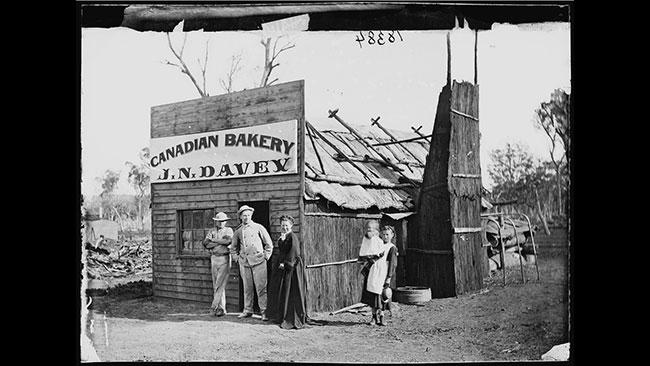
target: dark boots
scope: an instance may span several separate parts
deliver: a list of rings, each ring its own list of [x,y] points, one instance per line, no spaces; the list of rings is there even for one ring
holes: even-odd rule
[[[386,323],[384,323],[384,316],[383,311],[379,310],[378,311],[375,318],[376,322],[377,325],[382,326],[386,325]]]
[[[373,311],[372,318],[368,324],[369,325],[374,325],[377,321],[377,316],[376,312],[374,312]]]
[[[371,321],[367,324],[370,325],[375,325],[383,326],[387,325],[384,321],[384,312],[381,310],[377,309],[377,310],[373,312]]]

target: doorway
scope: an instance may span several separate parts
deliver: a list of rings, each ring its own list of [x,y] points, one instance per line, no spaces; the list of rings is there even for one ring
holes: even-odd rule
[[[238,201],[238,207],[245,205],[252,207],[254,210],[252,217],[253,221],[264,226],[270,233],[270,209],[269,200],[263,201]]]
[[[268,200],[261,200],[256,201],[238,201],[238,207],[245,205],[251,206],[254,210],[252,217],[253,221],[265,227],[270,234],[270,205]],[[244,300],[243,281],[240,273],[239,282],[239,306],[241,312],[244,308]],[[255,290],[254,299],[253,312],[256,313],[260,312],[257,295]]]

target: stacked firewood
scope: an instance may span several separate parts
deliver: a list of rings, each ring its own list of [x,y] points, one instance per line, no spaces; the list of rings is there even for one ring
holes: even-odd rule
[[[91,245],[86,245],[87,257],[87,271],[89,278],[100,279],[130,276],[151,273],[152,264],[152,248],[150,240],[132,240],[130,241],[125,241],[103,244],[96,248]]]

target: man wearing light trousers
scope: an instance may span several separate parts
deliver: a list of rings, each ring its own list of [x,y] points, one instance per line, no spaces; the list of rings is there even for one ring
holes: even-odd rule
[[[267,301],[267,261],[270,257],[272,253],[273,247],[272,241],[268,232],[263,226],[252,221],[252,217],[254,210],[251,206],[244,205],[238,211],[242,224],[234,233],[231,246],[233,256],[238,262],[243,283],[244,297],[244,309],[239,318],[251,317],[253,312],[254,291],[257,291],[258,303],[262,316],[262,321],[267,321],[268,317],[266,313]]]
[[[213,300],[211,306],[211,310],[215,316],[222,316],[226,314],[226,301],[225,290],[231,266],[230,260],[230,251],[229,247],[233,236],[233,230],[225,224],[229,219],[225,213],[219,212],[213,218],[216,227],[208,232],[204,240],[203,245],[211,254],[211,268],[213,284]]]

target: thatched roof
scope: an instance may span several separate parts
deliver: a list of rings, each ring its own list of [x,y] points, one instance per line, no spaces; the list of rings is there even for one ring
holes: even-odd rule
[[[389,163],[349,132],[328,130],[311,132],[308,126],[305,142],[306,179],[305,190],[307,199],[324,199],[342,208],[357,210],[365,210],[373,207],[385,212],[405,212],[415,210],[414,202],[419,191],[430,146],[427,138],[395,144],[372,147],[389,161]],[[377,127],[354,126],[355,130],[371,145],[386,143],[393,141]],[[421,137],[414,132],[410,133],[402,131],[388,130],[399,141]],[[481,204],[484,209],[492,208],[491,203],[482,197]],[[353,162],[338,153],[337,149]]]
[[[409,183],[409,179],[417,184],[421,183],[429,147],[429,143],[423,139],[404,143],[381,146],[374,146],[379,155],[349,132],[329,131],[308,132],[305,142],[306,180],[306,198],[316,199],[323,198],[343,208],[358,210],[368,209],[373,207],[390,212],[414,210],[413,197],[418,190]],[[370,145],[391,142],[391,139],[380,130],[374,131],[367,128],[359,128],[358,131]],[[397,131],[389,131],[399,140],[420,137],[414,133],[410,134]],[[383,155],[389,162],[385,162],[379,154]]]

